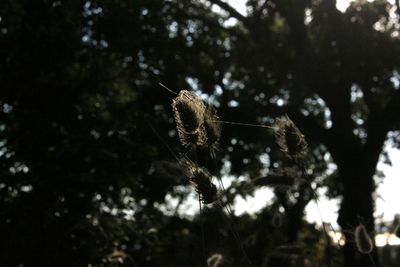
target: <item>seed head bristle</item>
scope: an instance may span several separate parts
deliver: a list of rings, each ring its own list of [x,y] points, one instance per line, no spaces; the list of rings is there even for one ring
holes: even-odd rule
[[[355,228],[355,230],[354,234],[356,246],[358,251],[361,253],[365,254],[369,254],[373,249],[373,242],[368,233],[364,225],[360,224]]]
[[[204,115],[204,128],[207,139],[207,145],[210,147],[215,147],[217,144],[220,138],[221,134],[221,126],[220,119],[217,114],[216,110],[211,106],[207,105]]]
[[[210,267],[221,267],[226,266],[225,264],[225,260],[222,254],[216,253],[212,255],[207,259],[207,266]]]
[[[277,130],[275,134],[276,142],[282,151],[292,158],[296,160],[304,158],[307,148],[307,143],[304,136],[288,116],[283,116],[285,117],[278,118],[276,122]]]
[[[174,100],[173,98],[172,108],[173,108],[178,134],[182,145],[186,146],[204,144],[205,140],[204,129],[203,123],[204,119],[205,106],[203,102],[197,95],[190,91],[182,90]]]

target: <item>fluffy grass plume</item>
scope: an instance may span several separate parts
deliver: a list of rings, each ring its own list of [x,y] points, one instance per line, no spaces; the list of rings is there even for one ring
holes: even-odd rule
[[[356,246],[358,251],[361,253],[365,254],[369,254],[373,249],[373,242],[368,233],[364,225],[360,224],[355,228],[355,230],[354,234]]]
[[[217,253],[213,254],[207,259],[207,266],[210,267],[222,267],[227,266],[223,256],[224,255]]]
[[[172,107],[173,109],[178,133],[180,140],[183,146],[197,145],[201,145],[205,143],[204,126],[203,124],[204,120],[204,115],[206,107],[201,99],[197,95],[190,91],[182,90],[175,99],[173,99]]]
[[[215,148],[221,136],[221,123],[216,111],[211,105],[206,104],[193,92],[182,90],[173,101],[172,105],[178,133],[182,145],[186,147],[193,145],[206,147]]]
[[[276,142],[282,151],[290,157],[296,160],[299,160],[304,158],[306,154],[307,150],[307,143],[304,136],[296,126],[292,120],[290,120],[288,116],[284,116],[277,119],[276,122],[276,127],[277,129],[275,134]]]
[[[215,202],[218,198],[218,190],[215,184],[211,181],[212,176],[207,170],[201,167],[197,166],[192,162],[187,159],[183,162],[186,170],[186,175],[194,187],[196,192],[200,195],[200,199],[203,204],[210,204]]]

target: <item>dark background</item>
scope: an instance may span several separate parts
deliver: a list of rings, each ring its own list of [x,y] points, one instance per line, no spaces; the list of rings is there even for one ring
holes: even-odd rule
[[[389,138],[395,147],[399,146],[400,107],[399,72],[400,63],[399,6],[382,0],[370,2],[355,0],[344,13],[337,11],[334,0],[247,0],[247,16],[242,15],[220,0],[190,1],[131,0],[106,1],[1,0],[0,5],[0,266],[173,266],[204,266],[204,259],[215,253],[224,254],[226,266],[248,266],[244,250],[254,266],[329,266],[366,267],[389,261],[389,257],[373,251],[369,256],[358,253],[354,244],[353,228],[362,222],[371,234],[375,228],[373,215],[376,166],[380,155],[390,162],[382,146]],[[173,156],[189,151],[179,145],[170,104],[174,95],[159,86],[159,81],[174,90],[199,88],[209,103],[214,104],[222,120],[271,125],[276,117],[288,114],[305,136],[310,148],[304,164],[316,187],[327,187],[328,197],[340,197],[341,203],[338,221],[349,241],[344,247],[327,246],[323,232],[303,221],[304,208],[314,197],[307,188],[298,188],[293,196],[277,193],[273,202],[255,215],[230,216],[218,205],[209,205],[193,218],[164,210],[172,205],[168,199],[184,200],[193,190]],[[224,174],[243,175],[244,180],[235,179],[223,197],[228,204],[238,195],[252,194],[255,188],[248,185],[250,180],[259,176],[261,171],[297,167],[277,148],[272,130],[224,125],[215,164],[207,151],[199,151],[199,159],[215,176],[220,176],[222,163],[231,162]],[[304,244],[301,252],[282,254],[278,247],[299,242]],[[279,208],[283,208],[282,225],[273,224]],[[334,162],[337,170],[327,176],[327,165]],[[240,233],[241,241],[236,240],[231,228]],[[269,159],[266,165],[260,161],[260,154]],[[203,252],[202,227],[205,239]],[[220,12],[211,11],[218,5]]]

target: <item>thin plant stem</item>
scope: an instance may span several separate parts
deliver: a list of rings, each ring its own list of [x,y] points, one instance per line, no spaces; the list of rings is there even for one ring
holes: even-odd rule
[[[228,200],[225,206],[222,201],[220,201],[220,205],[224,208],[225,208],[230,218],[228,217],[228,220],[230,219],[231,223],[228,221],[231,231],[235,238],[249,266],[252,266],[252,264],[242,244],[241,239],[234,222],[234,214],[232,210],[232,208]],[[227,192],[223,183],[222,178],[218,175],[217,174],[217,179],[219,183],[222,193],[227,196]],[[211,151],[211,158],[213,159],[215,166],[216,170],[218,169],[216,156],[214,152],[215,151]]]
[[[245,123],[228,121],[216,120],[210,120],[208,121],[215,122],[219,122],[223,124],[227,124],[234,125],[250,127],[261,128],[266,128],[274,131],[278,131],[279,130],[276,126],[272,126],[263,124],[257,124]],[[291,131],[284,130],[285,133],[293,134],[294,135],[298,135],[298,133]]]
[[[206,267],[207,267],[206,249],[205,240],[204,226],[203,224],[202,217],[203,211],[201,201],[201,195],[199,192],[198,194],[199,209],[200,217],[201,236],[202,240],[202,247],[203,261]],[[193,146],[193,152],[196,166],[198,166],[198,160],[197,151],[197,147],[195,146]]]
[[[202,211],[201,196],[199,192],[198,197],[199,207],[200,219],[201,237],[202,247],[202,251],[204,266],[207,267],[207,262],[205,244],[205,240],[204,227],[202,219],[202,215],[203,213]]]
[[[155,129],[149,121],[145,118],[144,119],[146,123],[153,132],[155,135],[159,140],[168,150],[171,153],[178,163],[180,162],[179,158],[177,157],[175,153],[172,149],[164,140]]]
[[[244,123],[238,122],[226,121],[218,120],[214,120],[212,121],[219,122],[224,124],[228,124],[242,126],[254,127],[261,128],[266,128],[274,130],[278,130],[277,129],[276,127],[267,125],[259,124]]]
[[[368,253],[369,258],[371,261],[373,267],[376,267],[375,261],[374,260],[371,254],[372,253]]]
[[[326,230],[324,225],[325,225],[324,221],[322,217],[322,213],[319,204],[319,200],[318,196],[314,190],[311,185],[310,177],[307,172],[307,171],[303,162],[297,162],[298,166],[299,165],[309,187],[313,195],[314,199],[321,221],[325,240],[326,240],[329,252],[330,250],[331,252],[331,245],[330,238]],[[336,239],[336,232],[330,222],[328,222],[328,224],[333,232]],[[333,267],[335,267],[335,265],[332,259],[329,261],[328,259],[328,264]]]
[[[228,210],[230,209],[220,201],[218,203],[221,208],[225,209],[228,215],[227,219],[227,223],[231,232],[234,237],[234,238],[238,244],[239,248],[244,256],[245,259],[248,265],[248,266],[252,267],[252,264],[249,258],[246,253],[244,248],[239,234],[236,226],[233,219],[234,217],[232,210]]]

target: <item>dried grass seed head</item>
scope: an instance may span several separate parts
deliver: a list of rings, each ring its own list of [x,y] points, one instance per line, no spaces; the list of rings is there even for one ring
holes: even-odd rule
[[[183,159],[182,164],[184,167],[185,173],[194,187],[196,192],[199,193],[201,201],[205,204],[210,204],[215,202],[218,198],[218,190],[216,186],[212,181],[212,176],[207,170],[203,168],[198,166],[188,159]]]
[[[355,230],[354,234],[356,246],[358,251],[361,253],[365,254],[369,254],[373,249],[373,242],[366,229],[364,225],[360,224],[355,228]]]
[[[288,116],[284,116],[276,120],[276,125],[277,129],[275,134],[276,142],[282,151],[286,153],[290,157],[294,159],[301,159],[305,156],[307,148],[307,143],[304,136]]]
[[[200,194],[201,201],[205,204],[210,204],[216,201],[218,197],[218,191],[216,186],[211,180],[211,176],[209,172],[203,168],[199,167],[198,167],[193,174],[193,175],[190,179],[195,188],[196,192]]]
[[[181,125],[185,131],[190,132],[195,132],[200,126],[203,122],[203,118],[205,110],[205,106],[203,102],[197,95],[190,91],[182,90],[174,100],[172,105],[174,110],[177,121],[183,125]]]
[[[207,259],[207,266],[210,267],[221,267],[226,266],[225,264],[225,260],[223,255],[218,253],[216,253],[212,255]]]
[[[218,191],[217,187],[214,183],[210,182],[211,183],[206,186],[208,187],[203,188],[202,191],[200,199],[201,200],[203,204],[211,204],[217,201],[218,199]]]
[[[172,106],[176,123],[178,134],[181,141],[184,146],[188,146],[192,144],[196,145],[200,144],[204,144],[205,140],[203,124],[204,122],[204,118],[205,106],[203,102],[197,95],[190,91],[182,90],[178,95],[173,101]]]
[[[196,145],[197,146],[204,146],[206,143],[206,136],[205,136],[203,128],[204,128],[202,124],[197,132],[190,133],[182,131],[178,131],[179,138],[183,146],[187,147]]]

